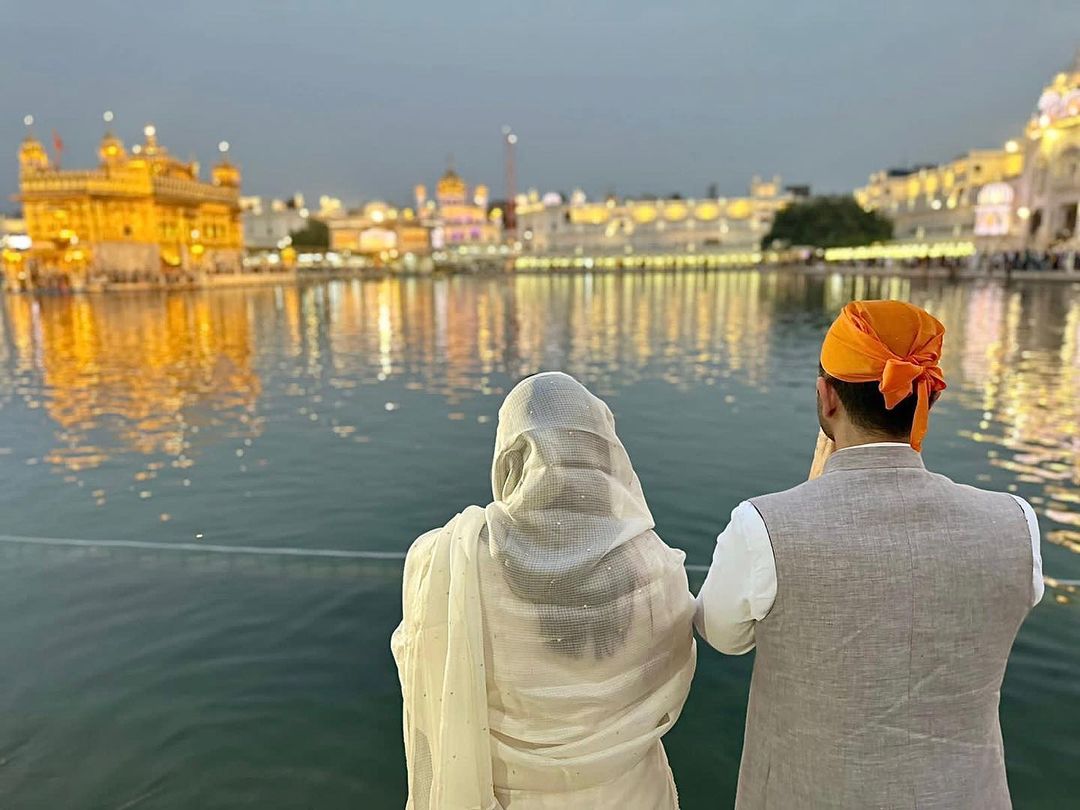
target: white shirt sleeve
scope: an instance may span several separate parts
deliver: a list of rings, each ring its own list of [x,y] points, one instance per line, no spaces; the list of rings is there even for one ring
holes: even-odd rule
[[[1043,598],[1045,587],[1042,569],[1042,562],[1040,542],[1041,538],[1037,517],[1033,509],[1027,501],[1015,495],[1011,495],[1023,511],[1028,527],[1031,541],[1033,566],[1032,579],[1033,590],[1032,594],[1032,606],[1037,605]]]
[[[756,508],[749,502],[742,502],[732,511],[729,524],[718,537],[709,571],[696,600],[695,626],[707,643],[721,652],[732,654],[744,654],[755,647],[755,624],[769,613],[775,600],[777,587],[775,562],[767,528]]]

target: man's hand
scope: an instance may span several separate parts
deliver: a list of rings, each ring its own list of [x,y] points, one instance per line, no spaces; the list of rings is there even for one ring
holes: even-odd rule
[[[825,435],[823,431],[819,430],[814,456],[809,475],[809,479],[812,480],[818,477],[823,473],[825,465],[830,456],[835,452],[835,443]]]

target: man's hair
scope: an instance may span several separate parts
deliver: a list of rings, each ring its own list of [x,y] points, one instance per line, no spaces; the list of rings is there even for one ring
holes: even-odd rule
[[[819,366],[819,373],[836,392],[850,419],[856,426],[891,438],[906,439],[910,436],[917,404],[917,396],[914,392],[891,409],[886,409],[884,396],[880,391],[878,382],[853,383],[840,380],[828,374],[823,368]],[[936,399],[936,391],[931,397],[931,405]]]

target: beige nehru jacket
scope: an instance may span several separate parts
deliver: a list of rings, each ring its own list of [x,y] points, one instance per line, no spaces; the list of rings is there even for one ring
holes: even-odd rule
[[[1015,634],[1037,596],[1035,548],[1028,513],[1014,497],[959,485],[925,470],[920,456],[907,446],[862,446],[835,453],[822,477],[785,492],[751,500],[771,542],[775,595],[766,609],[750,600],[752,642],[757,644],[737,802],[738,808],[1008,808],[1009,800],[998,715],[999,688]],[[716,630],[710,603],[717,595],[715,567],[699,599],[699,623],[711,643]],[[747,575],[761,585],[769,572],[751,568]]]

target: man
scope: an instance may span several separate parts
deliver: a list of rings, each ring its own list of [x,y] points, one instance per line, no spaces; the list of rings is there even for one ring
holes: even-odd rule
[[[998,714],[999,690],[1011,645],[1029,609],[1041,599],[1043,587],[1037,522],[1029,505],[1019,498],[960,485],[925,469],[920,453],[930,407],[946,383],[938,366],[944,328],[920,308],[896,300],[848,303],[824,339],[817,390],[820,425],[834,450],[821,475],[793,489],[740,503],[718,540],[710,572],[697,599],[696,627],[709,644],[725,653],[742,654],[757,646],[736,804],[738,810],[824,808],[998,809],[1010,807]]]

